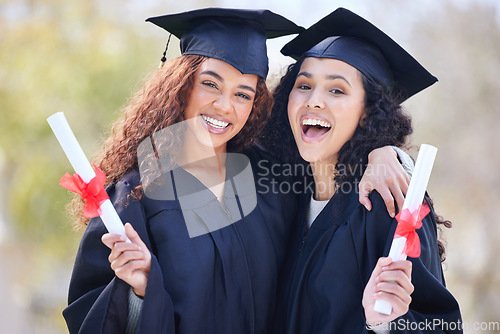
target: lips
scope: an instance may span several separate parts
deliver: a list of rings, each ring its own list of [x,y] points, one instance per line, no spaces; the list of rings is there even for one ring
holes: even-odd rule
[[[206,114],[201,114],[201,118],[204,124],[206,125],[209,132],[215,134],[222,134],[228,131],[232,123],[231,123],[224,119],[218,117],[205,115]]]
[[[324,119],[318,117],[302,116],[300,122],[302,139],[306,142],[310,143],[317,142],[323,139],[327,134],[331,130],[332,126],[330,122]]]

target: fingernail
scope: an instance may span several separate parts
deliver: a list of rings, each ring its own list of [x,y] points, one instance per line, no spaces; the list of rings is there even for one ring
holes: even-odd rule
[[[390,215],[393,219],[395,217],[395,213],[393,212],[392,211]]]

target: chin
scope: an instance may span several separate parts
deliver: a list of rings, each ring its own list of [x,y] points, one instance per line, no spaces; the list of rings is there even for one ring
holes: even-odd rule
[[[338,155],[333,152],[339,152],[328,145],[312,144],[301,143],[303,144],[299,146],[299,151],[301,158],[310,163],[318,162],[322,161],[327,162],[331,162],[336,161]]]
[[[324,158],[325,160],[325,155],[320,153],[315,150],[301,149],[299,149],[300,156],[307,162],[311,163],[323,160]]]

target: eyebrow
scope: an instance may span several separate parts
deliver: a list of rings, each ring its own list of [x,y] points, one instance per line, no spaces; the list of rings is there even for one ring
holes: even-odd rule
[[[201,74],[204,74],[209,75],[214,77],[218,80],[222,82],[224,82],[224,80],[220,75],[215,72],[209,70],[201,72]]]
[[[329,75],[325,75],[328,80],[333,80],[340,79],[344,81],[350,86],[352,87],[350,83],[344,76],[337,74],[333,74]],[[312,74],[304,71],[305,72],[300,72],[297,76],[297,78],[301,76],[303,76],[310,79],[311,77],[312,79]]]
[[[209,75],[214,77],[218,80],[222,82],[224,82],[224,80],[220,75],[213,71],[208,70],[200,73],[200,74],[204,74]],[[256,91],[253,87],[246,85],[238,85],[238,88],[248,90],[254,93],[256,93]]]

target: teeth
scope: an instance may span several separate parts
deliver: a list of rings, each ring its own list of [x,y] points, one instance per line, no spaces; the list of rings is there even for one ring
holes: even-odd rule
[[[302,124],[305,125],[309,125],[314,126],[319,125],[322,127],[324,127],[331,128],[331,124],[325,121],[316,119],[311,119],[307,118],[309,119],[303,119]]]
[[[227,122],[221,121],[207,116],[205,115],[201,115],[204,120],[209,123],[210,123],[210,125],[216,128],[220,128],[221,129],[226,127],[230,124]]]

